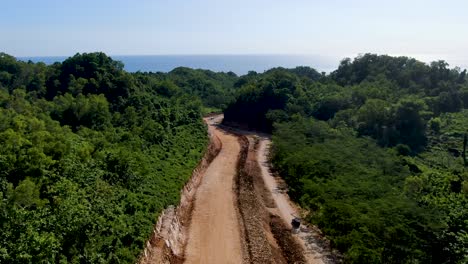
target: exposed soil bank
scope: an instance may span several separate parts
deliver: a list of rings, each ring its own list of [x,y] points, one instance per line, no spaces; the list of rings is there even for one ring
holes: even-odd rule
[[[306,263],[303,250],[293,236],[290,229],[282,219],[271,213],[271,208],[275,208],[276,205],[269,191],[265,186],[262,176],[261,168],[257,159],[258,137],[240,135],[239,137],[242,147],[240,158],[237,180],[238,206],[245,231],[245,235],[249,258],[248,263]]]
[[[299,233],[295,234],[291,233],[291,220],[295,217],[301,217],[303,211],[291,201],[287,193],[287,185],[281,178],[271,173],[270,166],[268,158],[269,154],[270,139],[269,135],[263,133],[245,130],[242,128],[235,128],[231,127],[223,127],[229,130],[241,137],[241,142],[247,142],[249,145],[248,157],[245,164],[239,166],[240,176],[246,184],[243,188],[251,189],[251,182],[253,182],[254,194],[247,203],[251,207],[256,207],[256,215],[266,216],[264,224],[264,234],[269,240],[270,250],[276,260],[267,261],[267,263],[310,263],[317,264],[340,263],[339,253],[332,250],[328,242],[317,228],[313,226],[302,224]],[[242,209],[242,201],[238,206]],[[252,239],[247,239],[248,244]],[[246,226],[252,225],[246,222]],[[250,262],[255,263],[251,258]],[[245,236],[249,238],[249,233]],[[278,257],[279,253],[283,257]]]
[[[247,256],[244,262],[253,263],[278,263],[273,256],[272,244],[275,242],[268,238],[269,229],[267,224],[268,218],[268,214],[263,205],[256,192],[254,184],[254,176],[257,170],[256,162],[251,150],[251,145],[248,138],[244,136],[239,136],[239,141],[241,144],[241,149],[239,161],[237,166],[238,170],[236,177],[235,188],[235,192],[237,195],[237,206],[239,214],[239,218],[242,223],[244,238],[245,236],[244,252]]]
[[[269,138],[264,136],[258,138],[259,142],[258,144],[257,159],[259,165],[261,169],[261,175],[265,185],[274,201],[275,207],[268,209],[273,216],[271,224],[273,230],[279,230],[274,234],[281,233],[281,230],[291,230],[290,224],[293,218],[297,217],[301,217],[301,209],[292,202],[287,194],[287,186],[281,178],[271,173],[270,166],[268,159],[269,153],[269,149],[271,142]],[[340,263],[339,253],[332,250],[329,243],[324,237],[318,228],[303,223],[298,234],[293,235],[296,246],[300,247],[302,251],[307,263],[319,264],[334,263]],[[292,244],[291,238],[277,238],[280,245]],[[287,255],[299,254],[291,251],[291,247],[281,246]]]
[[[222,144],[219,138],[213,134],[213,128],[209,125],[208,130],[210,137],[209,145],[203,158],[195,169],[190,179],[181,191],[181,200],[179,206],[175,207],[170,207],[163,211],[159,217],[155,226],[151,237],[147,242],[146,246],[138,262],[139,264],[168,263],[182,263],[184,259],[184,250],[187,239],[188,227],[193,209],[193,203],[196,191],[202,180],[204,174],[211,163],[221,150]],[[210,122],[206,118],[205,122]]]

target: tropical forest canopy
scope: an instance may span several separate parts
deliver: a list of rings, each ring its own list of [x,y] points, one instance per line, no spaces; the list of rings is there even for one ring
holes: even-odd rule
[[[411,58],[365,54],[353,60],[345,59],[330,75],[320,74],[312,69],[273,69],[261,74],[251,74],[240,77],[236,100],[225,109],[225,123],[240,123],[249,128],[273,133],[272,163],[275,169],[288,182],[290,196],[311,212],[306,219],[317,225],[330,240],[333,246],[342,252],[346,263],[468,263],[468,171],[466,154],[468,125],[468,80],[465,69],[451,68],[442,60],[428,65]]]
[[[468,78],[465,70],[450,67],[443,61],[426,64],[410,58],[365,54],[353,60],[344,59],[336,71],[326,75],[306,66],[292,69],[275,68],[263,73],[250,72],[244,76],[180,67],[168,73],[130,72],[123,71],[123,64],[101,53],[78,54],[62,62],[51,65],[21,61],[0,52],[0,230],[0,263],[134,263],[150,235],[157,216],[168,205],[177,204],[181,188],[204,153],[208,140],[201,118],[204,113],[224,110],[226,123],[232,122],[273,134],[272,161],[274,168],[288,183],[290,196],[310,212],[306,220],[317,225],[348,263],[464,263],[468,261],[468,174],[466,157],[468,120]]]
[[[208,142],[206,130],[201,118],[206,108],[219,108],[232,100],[233,74],[179,68],[167,74],[149,73],[128,73],[123,70],[123,64],[101,53],[78,54],[62,62],[47,66],[42,63],[22,62],[9,55],[0,53],[0,160],[0,263],[134,263],[150,235],[158,214],[169,205],[178,203],[180,190],[201,158]]]

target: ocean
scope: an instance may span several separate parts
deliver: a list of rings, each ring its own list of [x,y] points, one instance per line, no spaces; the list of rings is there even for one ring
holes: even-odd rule
[[[308,66],[313,68],[320,72],[325,72],[329,73],[337,68],[339,63],[339,59],[322,56],[300,55],[135,55],[133,56],[111,56],[112,58],[123,62],[127,71],[132,72],[142,71],[143,72],[168,72],[177,67],[183,66],[198,69],[206,69],[218,72],[227,72],[232,71],[238,75],[242,75],[251,71],[255,71],[261,73],[274,67],[278,67],[293,68],[297,66]],[[57,57],[19,57],[18,59],[24,61],[43,62],[47,64],[51,64],[55,62],[60,62],[68,58],[64,56]]]

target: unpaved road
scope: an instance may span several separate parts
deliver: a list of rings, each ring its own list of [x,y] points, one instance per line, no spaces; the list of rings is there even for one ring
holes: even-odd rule
[[[292,219],[300,216],[300,210],[290,201],[289,197],[285,192],[278,188],[279,186],[277,179],[271,174],[268,159],[269,149],[271,142],[269,138],[265,137],[261,137],[257,154],[257,159],[260,165],[263,179],[266,187],[271,193],[277,207],[269,210],[274,213],[280,216],[285,223],[291,223]],[[308,263],[319,264],[324,264],[325,255],[329,253],[322,248],[317,240],[317,234],[314,234],[314,230],[308,229],[304,224],[300,233],[295,235],[298,242],[303,248],[305,257]]]
[[[228,128],[229,132],[217,126],[222,121],[223,115],[204,119],[209,126],[209,132],[212,137],[218,137],[222,144],[220,152],[209,165],[196,192],[193,207],[183,258],[186,263],[208,264],[229,263],[290,263],[292,258],[287,257],[299,254],[301,261],[292,261],[296,263],[308,263],[317,264],[332,263],[327,257],[328,253],[320,242],[320,234],[306,227],[302,228],[299,234],[294,235],[290,234],[290,223],[293,217],[299,215],[299,209],[289,199],[287,194],[278,190],[279,182],[270,172],[268,158],[270,140],[266,135],[247,131]],[[282,228],[273,230],[272,222],[274,217],[280,218]],[[273,204],[267,205],[263,201],[263,197],[271,197]],[[252,142],[259,142],[257,149],[253,148]],[[257,169],[250,162],[258,163]],[[257,179],[252,181],[248,179]]]
[[[222,143],[222,148],[219,154],[208,167],[196,194],[185,254],[185,263],[207,264],[214,263],[242,263],[241,239],[239,225],[235,207],[235,197],[233,191],[234,178],[236,174],[236,166],[240,150],[240,146],[236,136],[228,134],[213,126],[215,122],[219,121],[219,117],[212,120],[208,120],[210,127],[210,132],[215,136],[219,137]]]

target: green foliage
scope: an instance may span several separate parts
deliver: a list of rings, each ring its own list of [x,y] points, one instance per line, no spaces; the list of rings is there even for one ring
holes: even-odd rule
[[[307,219],[319,226],[335,247],[342,252],[346,263],[466,263],[468,254],[468,190],[468,179],[466,165],[466,136],[468,124],[466,93],[468,85],[466,70],[451,69],[441,60],[428,65],[411,58],[365,54],[353,60],[344,59],[337,70],[327,76],[314,74],[314,71],[302,68],[294,70],[276,68],[262,74],[252,73],[239,77],[236,100],[225,109],[225,121],[242,123],[254,128],[273,133],[272,163],[288,184],[290,196],[311,212]]]
[[[431,182],[435,175],[428,176],[426,170],[414,173],[403,156],[399,156],[390,149],[384,149],[368,138],[356,138],[352,130],[345,128],[334,129],[322,122],[305,119],[300,119],[293,122],[277,124],[273,139],[274,145],[272,161],[278,171],[289,184],[289,194],[304,207],[311,210],[308,220],[318,225],[331,241],[332,245],[344,253],[346,263],[410,263],[414,262],[433,263],[440,263],[462,261],[466,247],[465,232],[467,213],[465,208],[468,201],[467,197],[453,192],[453,175],[437,176],[442,182]],[[399,145],[401,155],[403,145]],[[425,188],[437,188],[432,190]],[[449,242],[451,246],[447,248]]]
[[[288,183],[290,196],[311,212],[306,220],[318,225],[336,248],[343,252],[346,263],[464,263],[468,261],[468,174],[466,166],[466,140],[468,117],[468,82],[466,70],[452,69],[442,60],[428,65],[411,58],[365,54],[353,60],[343,59],[337,70],[326,76],[306,66],[292,69],[274,68],[262,74],[254,72],[239,77],[231,72],[223,73],[178,67],[169,73],[126,73],[122,64],[101,53],[78,54],[60,63],[50,65],[19,62],[13,57],[0,52],[0,219],[0,263],[134,263],[150,233],[156,217],[163,208],[178,201],[179,191],[202,155],[207,141],[205,128],[201,121],[201,114],[225,109],[225,122],[240,122],[251,128],[273,132],[272,163]]]
[[[185,95],[175,84],[152,76],[146,76],[144,81],[139,74],[130,74],[123,71],[121,64],[101,53],[74,55],[63,62],[48,66],[42,64],[22,63],[5,54],[0,54],[0,186],[0,263],[134,263],[150,235],[157,216],[167,206],[178,202],[180,190],[203,154],[207,140],[205,127],[201,120],[202,105],[199,99]]]
[[[137,82],[144,86],[152,92],[156,92],[159,96],[170,97],[177,95],[185,94],[200,98],[205,108],[210,109],[223,109],[233,100],[234,84],[239,78],[232,72],[225,73],[221,72],[218,73],[207,70],[193,69],[183,67],[179,67],[166,74],[158,72],[158,73],[147,72],[143,73],[140,72],[133,74]]]
[[[78,54],[65,60],[55,74],[48,78],[47,97],[51,99],[57,95],[68,93],[75,95],[81,94],[104,94],[109,102],[119,105],[120,100],[127,98],[135,87],[133,80],[129,74],[123,71],[123,64],[110,58],[103,53],[85,53],[83,54]]]
[[[439,133],[441,128],[441,119],[437,117],[430,119],[429,125],[431,129],[434,133]]]
[[[179,67],[171,71],[166,77],[172,81],[186,93],[199,97],[205,106],[215,108],[224,109],[228,103],[230,103],[233,99],[233,83],[237,80],[237,76],[233,72],[223,73],[217,73],[207,70],[195,70],[183,67]]]
[[[245,85],[240,89],[237,100],[228,107],[224,112],[226,121],[239,121],[246,124],[249,127],[268,131],[272,129],[272,120],[267,119],[266,116],[269,111],[271,117],[280,113],[274,114],[270,111],[279,110],[285,110],[289,105],[289,101],[293,96],[303,93],[300,83],[297,77],[283,69],[278,69],[270,70],[264,77],[255,81],[251,84]],[[297,111],[302,111],[302,109],[297,109]]]

